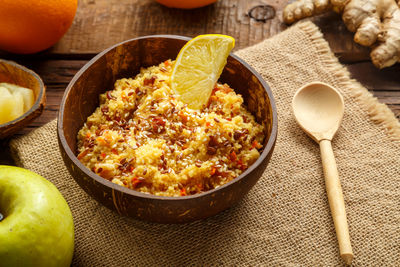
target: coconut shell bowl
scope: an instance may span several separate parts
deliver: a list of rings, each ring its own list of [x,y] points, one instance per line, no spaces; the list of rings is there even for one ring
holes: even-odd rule
[[[99,176],[84,166],[76,157],[77,145],[77,133],[84,124],[88,116],[92,114],[99,105],[99,95],[112,88],[115,81],[120,78],[133,77],[139,73],[141,67],[147,67],[158,64],[168,59],[175,59],[179,51],[189,38],[170,35],[158,35],[136,38],[120,43],[100,53],[90,61],[77,73],[68,86],[63,97],[58,118],[58,140],[63,159],[71,175],[84,191],[106,207],[122,215],[153,222],[164,223],[183,223],[205,218],[216,214],[230,207],[239,201],[256,183],[266,168],[273,151],[277,135],[277,114],[274,99],[269,87],[259,74],[241,59],[234,55],[230,55],[219,82],[229,84],[235,91],[243,96],[247,108],[256,117],[256,121],[265,125],[265,138],[260,158],[240,175],[228,183],[215,189],[194,195],[175,197],[164,197],[141,193],[115,184]]]
[[[4,82],[14,84],[23,87],[27,88],[32,89],[35,97],[35,101],[32,107],[21,116],[13,120],[6,123],[0,125],[0,139],[2,139],[10,136],[22,129],[39,116],[40,116],[44,109],[46,100],[45,92],[45,88],[44,84],[39,75],[32,71],[14,62],[0,59],[0,83]]]

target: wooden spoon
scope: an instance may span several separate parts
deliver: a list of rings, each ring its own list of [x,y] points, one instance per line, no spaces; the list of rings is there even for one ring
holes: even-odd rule
[[[320,144],[321,155],[329,204],[335,227],[339,246],[340,254],[343,260],[350,266],[353,256],[348,227],[343,196],[335,160],[331,144],[331,142],[341,122],[344,111],[344,102],[342,96],[337,90],[326,84],[318,82],[314,82],[306,85],[299,89],[294,96],[292,103],[293,110],[296,120],[302,129],[315,141]]]

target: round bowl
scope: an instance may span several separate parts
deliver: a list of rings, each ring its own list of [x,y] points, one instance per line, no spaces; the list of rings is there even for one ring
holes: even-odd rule
[[[228,59],[227,64],[219,80],[223,83],[227,83],[238,93],[242,95],[249,111],[255,116],[257,121],[265,126],[265,139],[261,155],[256,162],[235,179],[224,185],[209,191],[194,195],[178,197],[165,197],[141,193],[115,184],[97,175],[83,165],[76,157],[77,145],[77,133],[87,119],[99,105],[99,94],[111,89],[116,80],[125,77],[133,77],[140,72],[140,67],[147,67],[158,64],[168,59],[175,59],[179,51],[189,38],[170,35],[156,35],[132,39],[118,44],[100,53],[85,65],[73,78],[67,88],[62,100],[58,117],[58,140],[63,159],[69,171],[78,184],[91,196],[105,206],[123,215],[154,222],[163,223],[180,223],[193,221],[214,215],[230,207],[239,201],[253,186],[261,176],[267,165],[273,151],[277,135],[277,116],[275,104],[270,88],[257,72],[237,56],[231,54]]]
[[[45,92],[45,88],[44,84],[39,75],[32,71],[14,62],[0,59],[0,83],[5,82],[14,84],[34,90],[35,101],[32,107],[26,112],[21,116],[13,120],[6,123],[0,125],[0,139],[8,137],[17,132],[23,128],[36,118],[41,115],[44,109],[46,100]]]

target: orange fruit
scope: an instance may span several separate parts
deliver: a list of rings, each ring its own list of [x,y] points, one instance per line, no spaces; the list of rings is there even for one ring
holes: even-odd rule
[[[66,32],[71,25],[75,15],[77,7],[77,0],[1,0],[0,15],[0,49],[10,52],[24,54],[35,53],[47,49],[56,43]]]
[[[189,9],[197,8],[202,7],[208,5],[217,1],[218,0],[155,0],[158,2],[168,7],[174,8]]]

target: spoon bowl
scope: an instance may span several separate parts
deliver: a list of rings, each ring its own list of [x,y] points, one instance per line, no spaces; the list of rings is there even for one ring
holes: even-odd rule
[[[296,120],[300,126],[311,138],[317,142],[319,142],[324,139],[331,140],[334,136],[338,129],[342,119],[344,111],[344,103],[343,98],[339,92],[334,88],[324,83],[315,82],[304,86],[298,90],[293,99],[292,105]]]

